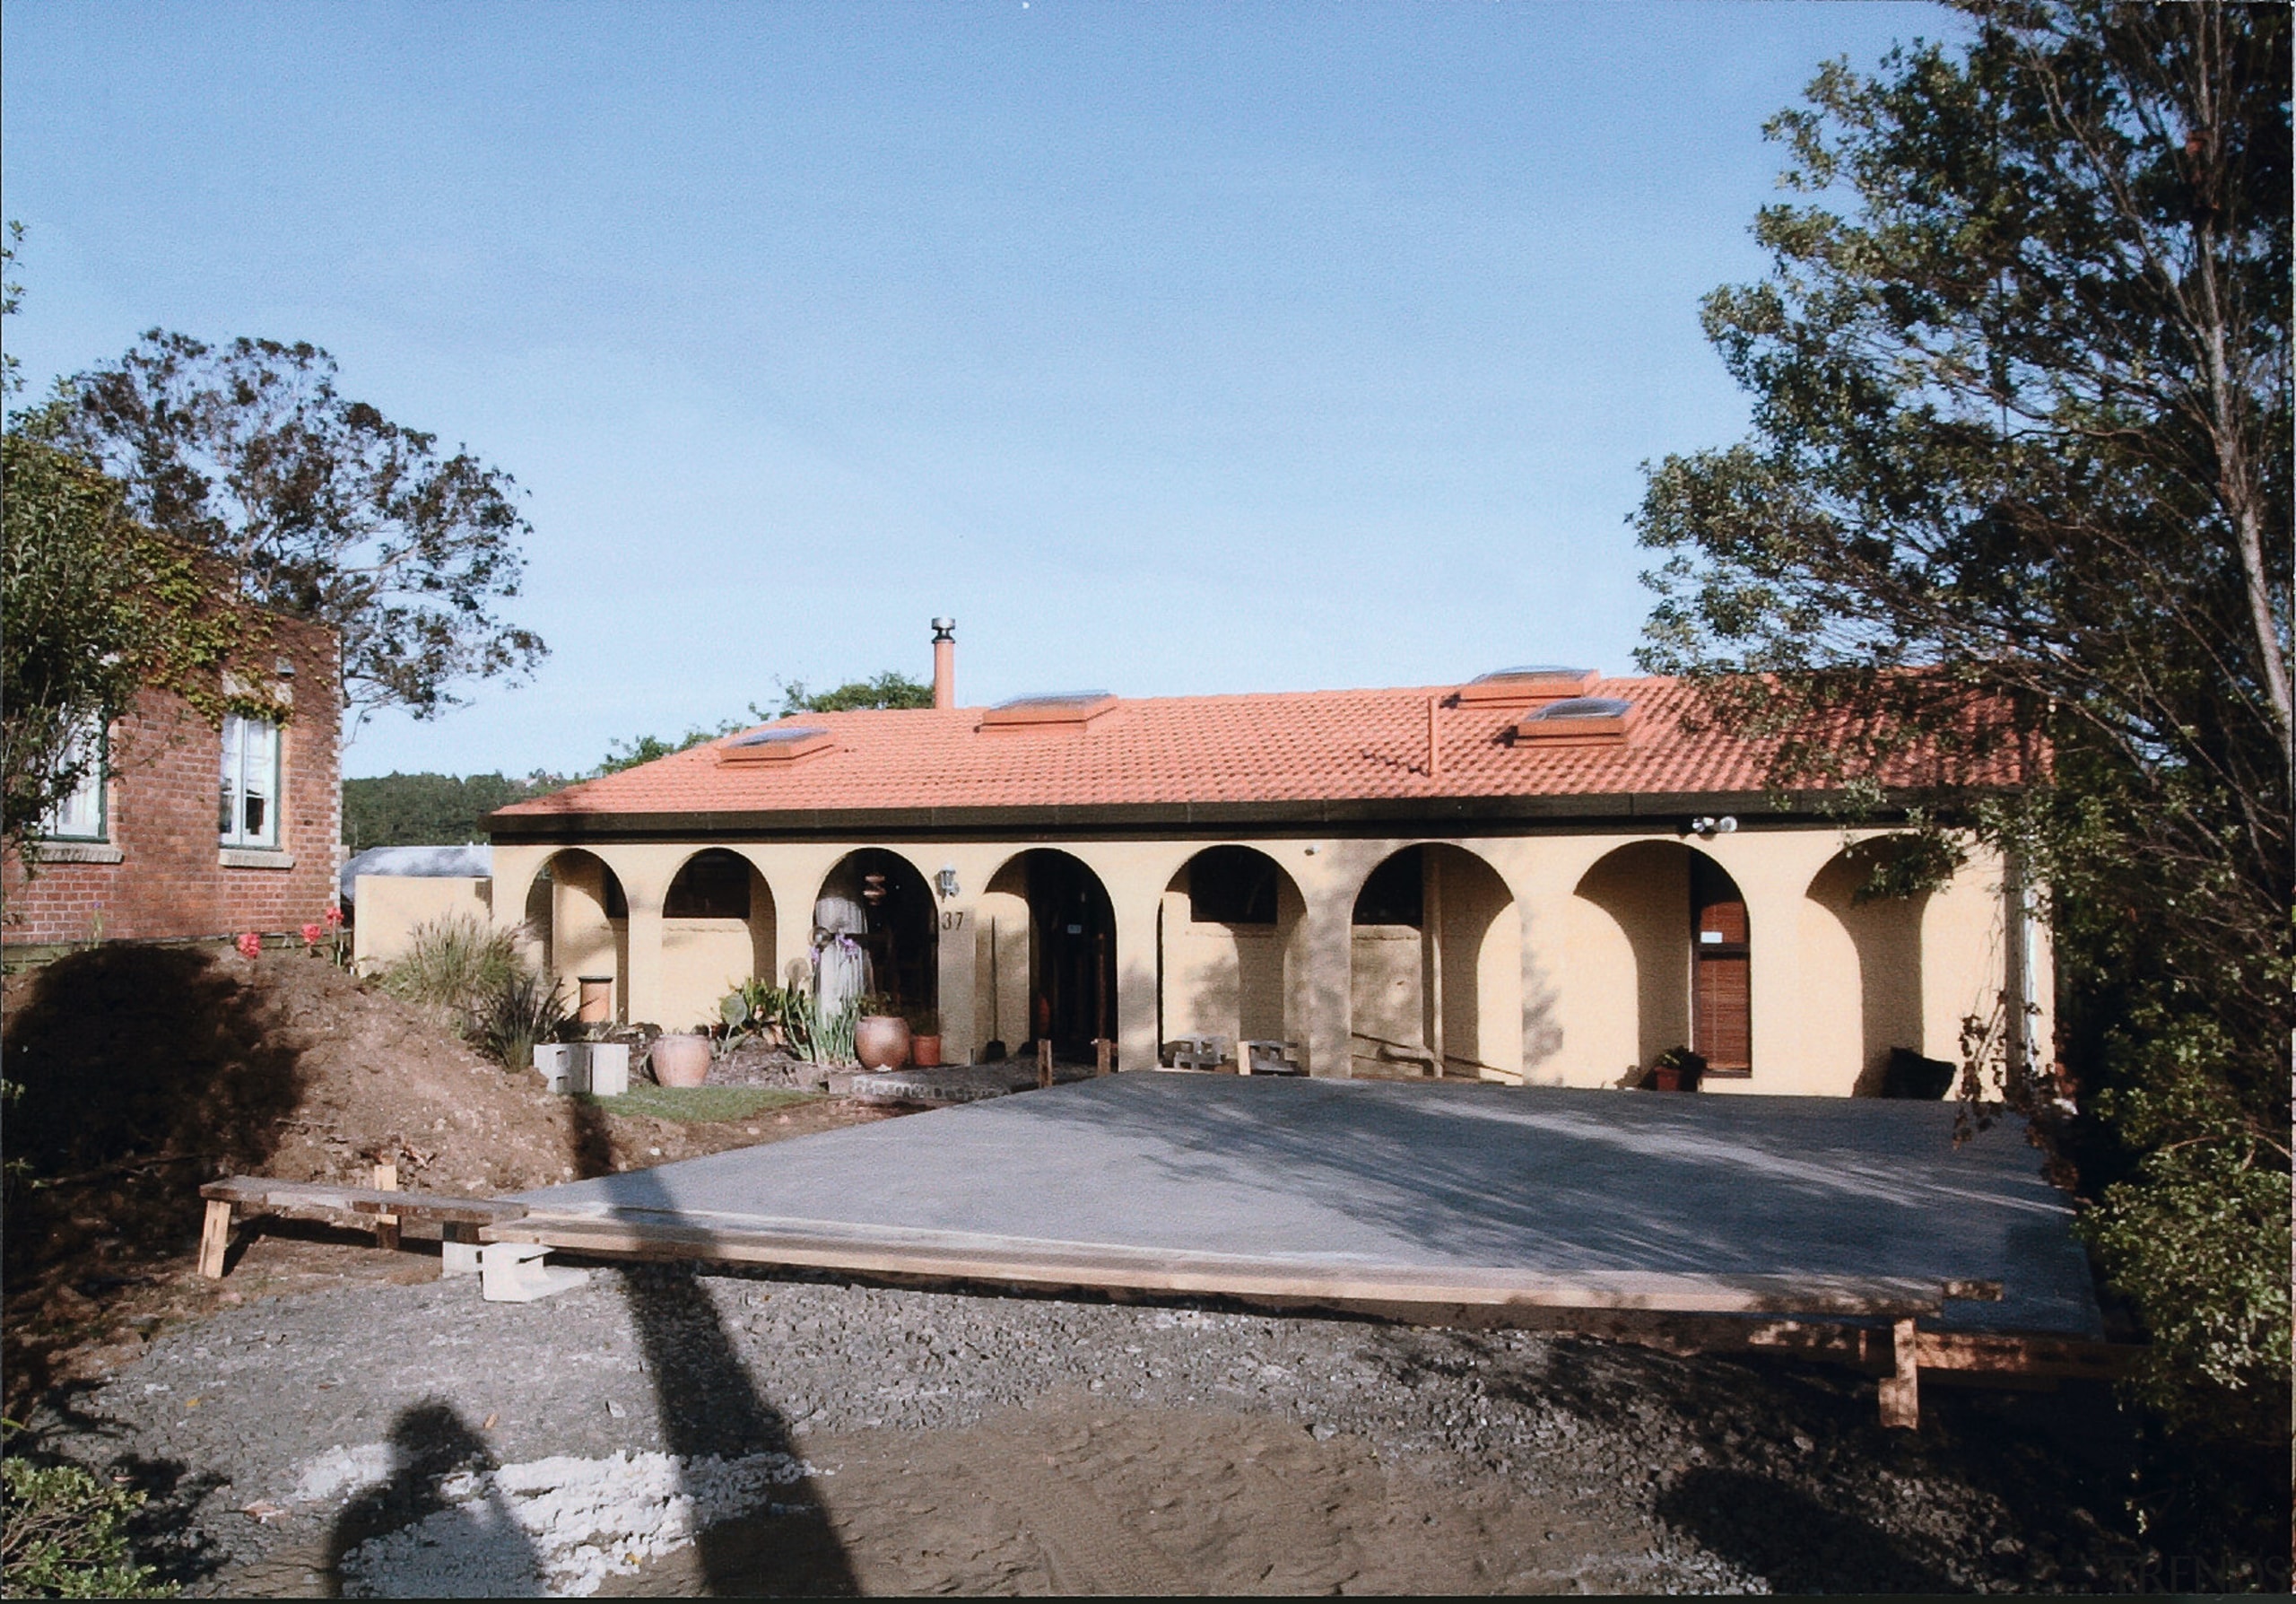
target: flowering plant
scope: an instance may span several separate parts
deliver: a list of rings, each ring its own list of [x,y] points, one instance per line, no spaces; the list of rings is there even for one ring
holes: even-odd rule
[[[235,944],[239,952],[252,962],[259,957],[262,950],[262,937],[258,932],[250,931],[240,934],[236,939]]]

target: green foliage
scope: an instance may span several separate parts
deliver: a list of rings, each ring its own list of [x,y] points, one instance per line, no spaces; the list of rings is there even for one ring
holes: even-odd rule
[[[571,1020],[554,976],[538,975],[519,968],[495,989],[483,998],[474,1015],[470,1035],[473,1043],[509,1068],[520,1069],[532,1066],[534,1047],[557,1039]]]
[[[0,1592],[9,1597],[146,1599],[175,1596],[174,1585],[153,1582],[154,1567],[133,1563],[125,1525],[145,1503],[144,1494],[118,1486],[72,1464],[39,1465],[14,1451],[0,1460]]]
[[[123,487],[65,451],[13,430],[0,442],[0,518],[4,518],[4,546],[0,546],[0,800],[9,844],[20,852],[47,815],[87,777],[100,751],[84,734],[110,725],[147,685],[176,692],[213,722],[227,709],[223,674],[231,663],[259,657],[269,642],[263,622],[217,604],[216,591],[190,554],[133,522],[122,513]],[[128,760],[130,732],[116,731],[110,760],[115,768]],[[260,701],[248,710],[283,718],[285,709]]]
[[[0,813],[7,845],[22,862],[44,818],[102,762],[100,744],[86,737],[111,724],[145,685],[172,691],[213,723],[230,707],[283,720],[287,708],[261,693],[227,693],[225,673],[238,663],[263,663],[270,646],[270,626],[261,615],[226,604],[218,579],[186,545],[162,538],[127,515],[127,488],[53,438],[58,408],[53,405],[11,414],[0,449]],[[0,254],[0,314],[15,315],[22,287],[6,279],[23,231],[13,222]],[[109,763],[116,769],[130,757],[128,731],[116,731]],[[0,394],[21,388],[11,356],[0,379]]]
[[[767,721],[769,717],[752,702],[750,706],[751,720],[727,720],[712,728],[691,727],[683,736],[674,740],[648,735],[625,742],[617,737],[611,740],[609,754],[595,771],[598,775],[615,773],[750,728],[754,723]]]
[[[787,1089],[725,1086],[672,1088],[640,1083],[619,1096],[594,1099],[597,1106],[619,1116],[650,1118],[692,1123],[732,1122],[752,1118],[761,1113],[812,1101],[813,1094]]]
[[[385,989],[432,1013],[450,1027],[468,1036],[494,1000],[506,995],[525,972],[512,934],[468,915],[451,915],[417,926],[412,933],[406,952],[385,968],[379,979]]]
[[[2020,856],[2043,886],[2059,971],[2058,1054],[2081,1094],[2082,1118],[2065,1122],[2008,1032],[1981,1032],[1983,1083],[2033,1115],[2081,1176],[2103,1264],[2146,1322],[2155,1353],[2144,1391],[2187,1429],[2283,1433],[2288,1371],[2287,1318],[2292,841],[2289,11],[2280,6],[2131,6],[1973,0],[1966,45],[1902,48],[1869,78],[1833,64],[1770,129],[1789,153],[1785,200],[1757,219],[1771,273],[1707,299],[1705,327],[1754,405],[1749,440],[1652,466],[1638,530],[1663,555],[1644,666],[1700,684],[1708,718],[1776,741],[1773,787],[1827,787],[1853,817],[1909,805],[1919,849],[1874,869],[1867,892],[1899,894],[1945,871],[1962,832]]]
[[[502,621],[495,610],[518,593],[521,539],[530,535],[511,477],[460,449],[442,455],[434,436],[393,423],[371,405],[338,394],[335,360],[314,345],[240,338],[219,348],[179,334],[152,330],[120,359],[68,380],[46,416],[53,441],[106,469],[126,487],[127,510],[144,523],[214,560],[243,598],[332,626],[342,639],[341,687],[345,705],[361,711],[392,704],[426,719],[457,704],[459,684],[528,671],[546,650],[535,632]]]
[[[856,1062],[855,1033],[865,1011],[863,998],[849,998],[834,1013],[824,1017],[812,991],[804,988],[792,988],[783,993],[787,1032],[792,1050],[816,1066],[843,1065]]]
[[[810,693],[802,681],[783,685],[783,703],[778,714],[770,715],[752,702],[749,708],[750,720],[729,720],[711,728],[691,727],[682,737],[669,738],[646,735],[629,741],[613,738],[609,754],[596,772],[602,775],[621,771],[753,727],[757,723],[802,713],[931,707],[933,688],[891,670],[868,680],[850,682],[822,693]]]
[[[869,680],[850,682],[822,693],[810,693],[803,682],[793,682],[784,686],[782,717],[800,713],[896,709],[930,708],[933,704],[933,688],[929,684],[920,683],[897,671],[886,671]]]
[[[343,831],[345,846],[352,852],[384,846],[439,845],[487,841],[484,818],[494,810],[559,788],[566,781],[558,776],[538,773],[519,780],[494,773],[459,777],[430,773],[393,774],[385,777],[347,780],[344,783]]]

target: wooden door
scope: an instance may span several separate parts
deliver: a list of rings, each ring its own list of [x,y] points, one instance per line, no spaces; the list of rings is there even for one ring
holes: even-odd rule
[[[1744,1078],[1751,1074],[1750,928],[1744,900],[1728,876],[1709,861],[1700,859],[1692,876],[1692,1048],[1706,1059],[1709,1075]]]

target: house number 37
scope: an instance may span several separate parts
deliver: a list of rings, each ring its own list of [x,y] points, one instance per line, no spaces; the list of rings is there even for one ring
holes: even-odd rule
[[[940,928],[944,931],[955,931],[963,928],[968,917],[966,910],[944,911],[940,917]]]

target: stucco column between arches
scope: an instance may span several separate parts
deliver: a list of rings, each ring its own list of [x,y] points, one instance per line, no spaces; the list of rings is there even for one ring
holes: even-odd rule
[[[1713,1080],[1709,1089],[1780,1093],[1802,1090],[1801,1017],[1805,1004],[1800,923],[1803,899],[1799,885],[1782,876],[1775,884],[1750,873],[1735,876],[1748,908],[1752,1074],[1746,1081]]]
[[[1152,1069],[1158,1066],[1160,1048],[1158,1012],[1158,920],[1162,889],[1160,884],[1146,888],[1125,883],[1121,897],[1111,893],[1117,946],[1117,989],[1116,1007],[1118,1065],[1125,1070]]]
[[[628,933],[629,972],[626,978],[626,1008],[630,1024],[653,1023],[669,1031],[687,1028],[693,1023],[667,1020],[658,1017],[665,994],[665,923],[661,896],[637,893],[624,881],[624,894],[628,907]]]
[[[1300,939],[1306,967],[1301,994],[1306,1007],[1306,1068],[1312,1077],[1344,1079],[1352,1076],[1352,942],[1354,893],[1352,888],[1344,894],[1326,893],[1306,900]]]

